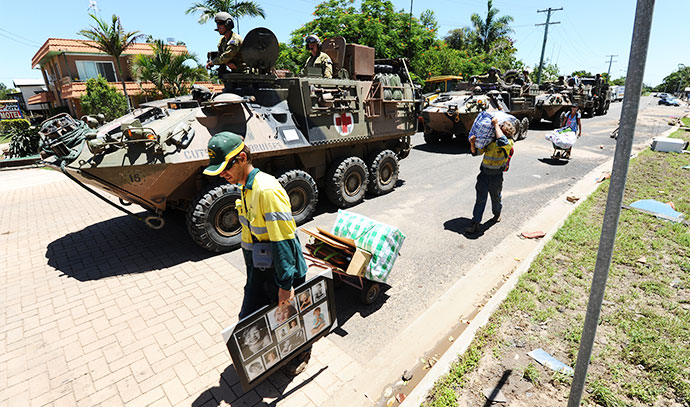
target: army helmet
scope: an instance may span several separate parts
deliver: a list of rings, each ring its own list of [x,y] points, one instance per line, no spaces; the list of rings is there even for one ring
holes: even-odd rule
[[[314,43],[316,43],[319,48],[320,48],[321,42],[318,36],[314,35],[315,34],[311,34],[305,38],[305,46],[308,50],[309,48],[309,44]]]
[[[215,13],[214,20],[217,24],[224,24],[231,31],[234,27],[234,23],[230,14],[226,12],[220,12],[216,14]]]

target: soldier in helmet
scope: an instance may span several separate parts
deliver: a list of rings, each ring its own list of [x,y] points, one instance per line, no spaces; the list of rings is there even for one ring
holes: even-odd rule
[[[522,71],[521,79],[522,79],[524,84],[530,84],[531,82],[529,75],[530,75],[530,71],[528,68],[524,68]]]
[[[320,51],[321,42],[317,36],[312,34],[305,39],[306,44],[306,48],[310,51],[311,55],[306,62],[304,68],[303,72],[309,67],[320,67],[322,71],[322,76],[325,78],[332,78],[332,59],[325,53]]]
[[[234,23],[229,13],[225,12],[220,12],[215,15],[214,19],[217,27],[215,31],[219,32],[222,37],[218,45],[218,53],[216,57],[212,59],[205,65],[208,70],[214,65],[220,65],[219,74],[225,70],[224,67],[230,68],[233,72],[241,72],[245,70],[245,66],[242,62],[239,53],[242,43],[242,37],[232,31],[234,27]]]

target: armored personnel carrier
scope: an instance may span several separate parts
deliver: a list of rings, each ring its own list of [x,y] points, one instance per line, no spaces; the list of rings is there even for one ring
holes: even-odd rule
[[[554,128],[559,127],[561,124],[562,115],[566,114],[569,110],[573,103],[571,99],[570,92],[564,88],[563,90],[555,89],[551,87],[544,93],[539,94],[536,98],[536,108],[537,114],[536,118],[546,120],[551,122]]]
[[[410,136],[414,135],[421,98],[416,97],[405,59],[374,61],[374,48],[345,43],[342,37],[324,43],[324,49],[334,61],[335,79],[307,76],[278,77],[273,69],[279,52],[278,40],[270,30],[258,27],[247,34],[240,52],[250,72],[223,74],[225,91],[216,95],[198,86],[189,96],[147,103],[125,116],[103,126],[87,118],[91,127],[66,115],[54,116],[42,124],[43,154],[54,168],[59,168],[70,178],[106,201],[154,228],[163,227],[166,210],[186,211],[188,230],[194,241],[206,249],[217,252],[230,250],[240,246],[240,225],[235,206],[241,189],[218,178],[201,174],[208,163],[207,142],[217,132],[230,131],[244,136],[255,166],[279,178],[289,195],[295,220],[299,225],[312,217],[320,192],[338,207],[345,208],[361,202],[365,194],[378,195],[392,191],[398,179],[399,163],[410,152]],[[122,206],[135,203],[151,213],[146,216],[137,216]],[[120,204],[110,201],[91,187],[106,191],[119,198]]]
[[[580,105],[584,116],[591,117],[595,115],[605,115],[608,111],[611,100],[611,93],[610,86],[599,76],[592,78],[580,78],[584,90],[580,93],[583,95],[583,100]]]
[[[455,136],[464,140],[471,128],[477,115],[482,111],[503,111],[515,116],[520,120],[516,125],[517,132],[516,139],[520,140],[526,137],[529,124],[529,118],[534,116],[534,96],[526,98],[519,93],[514,97],[510,93],[497,83],[476,83],[463,82],[456,84],[457,91],[442,93],[435,99],[428,102],[426,107],[422,110],[421,117],[424,127],[424,140],[430,144],[449,141]]]

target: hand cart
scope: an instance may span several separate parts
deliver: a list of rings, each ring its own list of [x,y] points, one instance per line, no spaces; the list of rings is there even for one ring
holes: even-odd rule
[[[380,294],[381,290],[380,284],[376,282],[363,277],[362,273],[355,275],[348,274],[345,269],[326,260],[314,256],[311,251],[302,252],[309,267],[314,267],[326,270],[330,270],[334,275],[334,280],[346,284],[359,290],[361,302],[366,305],[370,305],[376,301]],[[307,245],[308,250],[312,250],[311,245]]]

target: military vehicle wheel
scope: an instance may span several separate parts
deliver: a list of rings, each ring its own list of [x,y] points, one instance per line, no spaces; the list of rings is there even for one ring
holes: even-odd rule
[[[384,150],[372,156],[367,161],[369,172],[369,192],[375,196],[385,194],[393,190],[398,179],[399,169],[398,159],[395,153],[390,150]]]
[[[188,211],[186,221],[188,231],[194,241],[205,249],[216,252],[228,251],[239,247],[241,243],[241,225],[239,221],[239,216],[235,208],[235,201],[241,198],[239,186],[228,184],[215,184],[200,193],[192,204]]]
[[[427,144],[439,144],[441,141],[441,137],[438,133],[434,132],[426,132],[425,130],[424,135],[424,139]]]
[[[318,188],[313,178],[306,172],[302,170],[291,170],[282,174],[278,179],[281,184],[285,189],[289,197],[292,211],[292,215],[297,225],[301,225],[311,218],[318,201]]]
[[[526,138],[528,131],[530,122],[528,118],[524,117],[520,122],[518,140],[522,140]]]
[[[367,188],[368,180],[368,173],[366,165],[362,159],[355,156],[347,157],[335,162],[329,171],[326,178],[326,193],[329,200],[335,205],[341,208],[345,208],[353,206],[359,203],[363,200]]]

